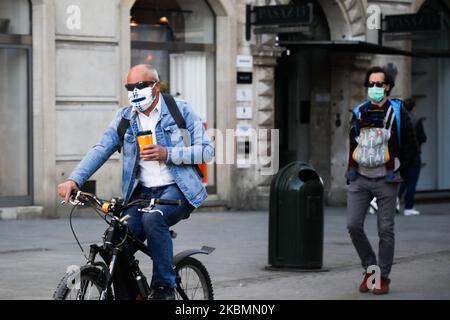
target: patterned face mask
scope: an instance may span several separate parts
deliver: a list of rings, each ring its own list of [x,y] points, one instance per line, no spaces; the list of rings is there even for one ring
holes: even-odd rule
[[[143,112],[149,108],[153,102],[155,100],[156,96],[152,94],[153,90],[154,86],[155,88],[156,83],[151,87],[147,87],[143,89],[138,89],[136,88],[132,91],[128,92],[128,96],[130,105],[140,112]]]

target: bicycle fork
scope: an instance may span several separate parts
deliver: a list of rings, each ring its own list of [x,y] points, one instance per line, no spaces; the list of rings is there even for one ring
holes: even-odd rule
[[[103,289],[100,296],[100,300],[105,300],[106,298],[107,291],[110,287],[112,283],[113,275],[119,249],[115,248],[114,247],[112,257],[109,266],[109,271],[106,276],[106,285]]]

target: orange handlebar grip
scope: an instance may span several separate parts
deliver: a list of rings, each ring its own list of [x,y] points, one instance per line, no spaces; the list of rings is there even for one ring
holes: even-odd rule
[[[102,210],[104,213],[108,213],[109,211],[110,205],[111,204],[106,202],[105,203],[104,202],[102,206]]]

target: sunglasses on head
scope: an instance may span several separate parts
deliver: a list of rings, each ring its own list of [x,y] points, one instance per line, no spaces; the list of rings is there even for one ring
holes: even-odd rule
[[[133,91],[135,88],[140,90],[150,86],[152,86],[157,82],[158,82],[157,80],[154,80],[150,81],[141,81],[136,83],[130,84],[129,83],[125,84],[125,88],[129,91]]]
[[[369,82],[367,83],[367,87],[373,87],[375,86],[380,88],[384,86],[383,85],[386,83],[384,82],[376,81],[378,82]]]

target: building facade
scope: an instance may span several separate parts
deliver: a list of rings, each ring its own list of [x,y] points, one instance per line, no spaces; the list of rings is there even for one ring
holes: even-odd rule
[[[328,0],[309,1],[312,15],[306,24],[247,25],[253,14],[248,15],[248,8],[285,5],[302,6],[305,1],[171,0],[0,0],[0,151],[0,210],[3,218],[38,216],[49,217],[63,216],[67,209],[59,205],[55,187],[67,177],[89,148],[97,141],[119,107],[127,104],[127,93],[123,86],[129,66],[139,63],[151,63],[158,68],[163,89],[190,102],[208,128],[220,130],[225,137],[226,129],[237,129],[237,133],[250,129],[279,129],[279,165],[295,160],[306,161],[315,167],[325,182],[327,203],[344,205],[346,197],[345,172],[348,154],[349,109],[365,99],[364,74],[371,65],[383,65],[395,73],[397,85],[391,94],[397,98],[416,97],[420,115],[426,117],[425,126],[430,141],[424,146],[424,169],[419,189],[433,191],[450,189],[450,147],[444,142],[450,133],[445,123],[450,117],[446,103],[449,99],[450,64],[448,58],[449,0],[366,1]],[[218,201],[236,209],[267,209],[272,176],[261,172],[277,163],[266,162],[239,166],[239,158],[253,152],[262,157],[275,151],[269,134],[240,144],[238,135],[232,139],[231,148],[217,148],[217,157],[225,158],[230,153],[236,153],[237,164],[207,164],[205,181],[210,195],[209,202]],[[383,15],[425,12],[441,12],[443,29],[432,36],[428,33],[392,34],[384,37],[383,45],[369,51],[364,43],[378,44],[378,30],[367,28],[367,20],[378,7]],[[116,153],[91,179],[85,187],[106,198],[119,194],[121,181],[121,157]],[[417,49],[434,53],[426,58],[411,58],[407,53]],[[396,47],[395,55],[385,53],[383,47]]]

